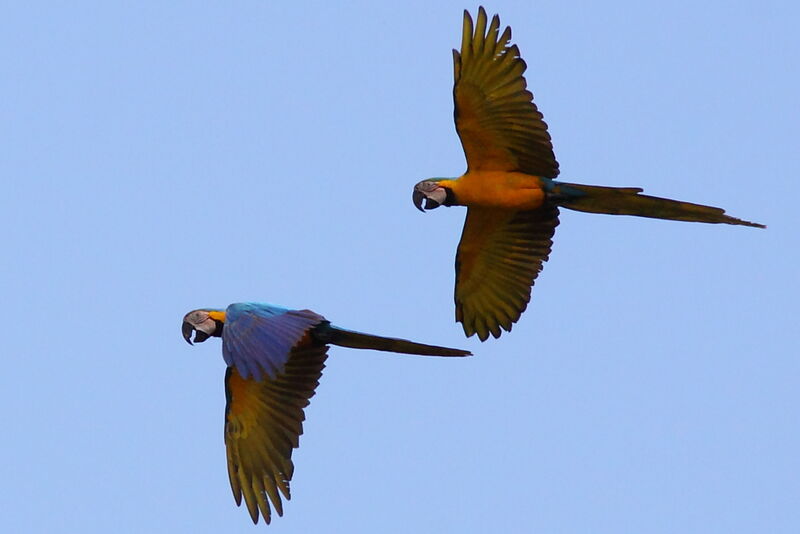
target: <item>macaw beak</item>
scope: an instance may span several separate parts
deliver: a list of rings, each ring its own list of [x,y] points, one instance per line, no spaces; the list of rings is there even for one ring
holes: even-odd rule
[[[182,324],[182,332],[183,336],[187,343],[191,345],[193,344],[191,340],[192,333],[195,331],[194,327],[188,322],[184,321]]]
[[[441,204],[435,200],[427,196],[423,193],[417,190],[415,190],[412,195],[412,199],[414,204],[416,208],[423,212],[439,207]],[[424,210],[422,204],[424,199],[425,203]]]
[[[422,202],[426,199],[425,195],[421,192],[415,189],[412,195],[412,199],[414,204],[417,209],[424,213],[424,210],[422,206]]]
[[[191,337],[194,331],[194,343],[200,343],[206,340],[211,336],[205,332],[197,329],[192,325],[188,322],[184,321],[182,325],[182,333],[185,340],[191,345],[193,344]]]

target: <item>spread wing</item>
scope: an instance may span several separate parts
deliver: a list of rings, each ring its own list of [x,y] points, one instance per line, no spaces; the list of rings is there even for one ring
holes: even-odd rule
[[[228,367],[225,379],[227,403],[225,417],[225,440],[230,483],[237,505],[241,505],[242,495],[253,522],[258,523],[259,511],[267,524],[271,521],[270,500],[279,517],[283,512],[280,493],[288,500],[290,496],[289,484],[293,474],[292,451],[299,446],[299,436],[303,433],[302,422],[305,418],[303,410],[308,404],[319,382],[327,355],[327,346],[306,344],[301,348],[293,349],[282,371],[273,378],[266,377],[261,381],[243,377],[235,367]]]
[[[223,356],[228,366],[235,366],[239,374],[244,378],[253,377],[259,381],[264,373],[271,379],[281,372],[293,349],[304,337],[309,330],[326,319],[310,310],[291,310],[270,305],[253,303],[238,303],[228,307],[226,311],[226,320],[222,335],[223,341]]]
[[[485,10],[480,7],[474,30],[471,16],[465,10],[461,52],[454,50],[454,72],[455,76],[454,95],[456,128],[462,143],[469,170],[493,170],[518,171],[537,176],[555,178],[559,172],[547,126],[533,101],[533,94],[526,89],[527,85],[523,74],[527,68],[516,45],[509,46],[512,31],[508,26],[498,38],[500,22],[497,14],[493,17],[487,31],[487,18]]]
[[[477,333],[482,342],[491,334],[496,338],[500,336],[502,329],[509,331],[525,309],[530,299],[531,288],[551,250],[552,240],[558,221],[558,207],[548,205],[537,210],[513,212],[497,209],[469,207],[456,258],[456,283],[455,288],[456,320],[462,323],[465,333],[468,337]]]

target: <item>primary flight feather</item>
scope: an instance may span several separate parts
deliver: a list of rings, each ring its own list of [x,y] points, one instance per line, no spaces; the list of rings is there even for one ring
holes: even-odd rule
[[[310,310],[292,310],[263,303],[238,303],[229,305],[226,309],[202,309],[191,311],[183,317],[182,333],[187,342],[202,342],[212,337],[221,337],[223,357],[228,366],[225,377],[226,406],[224,431],[229,479],[237,506],[244,501],[253,522],[257,523],[260,515],[269,524],[273,507],[279,516],[283,514],[282,496],[288,500],[294,467],[291,457],[303,431],[304,410],[318,385],[327,356],[328,345],[410,354],[440,356],[468,356],[467,351],[417,343],[401,339],[381,337],[344,329],[333,325],[322,316]]]
[[[468,210],[456,257],[455,315],[468,337],[476,334],[483,342],[490,334],[497,338],[504,329],[509,332],[529,303],[532,286],[550,253],[560,207],[586,212],[637,216],[684,221],[729,224],[765,228],[760,224],[731,217],[718,208],[644,195],[641,188],[621,188],[573,184],[555,181],[559,170],[546,124],[536,106],[523,74],[527,68],[517,46],[511,44],[511,30],[508,26],[500,34],[500,22],[497,14],[489,21],[482,6],[475,22],[466,10],[464,14],[461,51],[454,50],[454,119],[467,161],[467,171],[459,179],[433,178],[421,181],[414,187],[413,202],[422,211],[440,206],[467,206]]]

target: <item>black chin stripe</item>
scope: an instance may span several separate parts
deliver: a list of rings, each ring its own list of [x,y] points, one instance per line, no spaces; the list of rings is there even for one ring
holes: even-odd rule
[[[446,196],[442,205],[449,207],[454,205],[456,201],[455,196],[453,192],[450,188],[446,187],[443,187],[446,193]]]
[[[222,321],[215,320],[215,329],[211,336],[216,337],[221,337],[222,335],[224,324]]]

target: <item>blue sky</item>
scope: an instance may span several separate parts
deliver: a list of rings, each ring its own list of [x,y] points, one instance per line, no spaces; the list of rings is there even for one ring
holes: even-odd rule
[[[422,177],[460,175],[466,165],[452,123],[452,48],[460,44],[461,9],[478,7],[454,2],[242,2],[31,2],[4,5],[0,25],[0,177],[0,245],[4,251],[0,296],[7,310],[0,344],[5,364],[0,379],[0,479],[1,525],[7,532],[303,532],[792,533],[800,531],[800,362],[798,358],[798,185],[799,8],[793,2],[492,2],[486,8],[511,27],[528,66],[528,83],[548,123],[565,181],[643,187],[648,193],[724,207],[732,215],[769,224],[767,230],[565,212],[531,305],[512,333],[496,341],[466,340],[452,316],[453,258],[465,211],[458,207],[420,215],[411,204],[411,188]],[[229,494],[222,434],[224,364],[218,342],[189,348],[179,334],[185,311],[245,300],[265,301],[314,310],[345,327],[473,350],[468,360],[429,359],[333,348],[295,459],[293,499],[270,527],[254,527]]]

